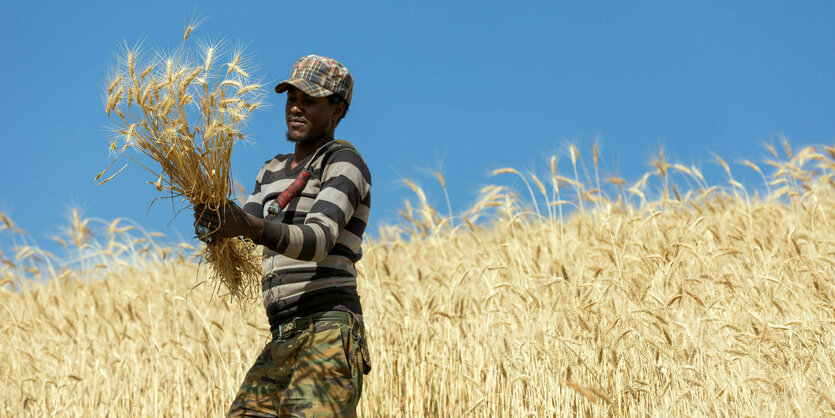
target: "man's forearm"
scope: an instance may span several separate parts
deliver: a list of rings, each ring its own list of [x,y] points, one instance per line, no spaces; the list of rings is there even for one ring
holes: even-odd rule
[[[286,224],[277,220],[269,219],[263,221],[262,233],[258,240],[253,241],[287,257],[303,261],[312,261],[317,262],[323,260],[334,246],[334,241],[327,227],[316,221],[296,225]]]
[[[263,233],[264,227],[264,219],[260,218],[250,215],[248,215],[250,219],[249,227],[244,235],[250,239],[254,242],[258,242],[261,238]]]

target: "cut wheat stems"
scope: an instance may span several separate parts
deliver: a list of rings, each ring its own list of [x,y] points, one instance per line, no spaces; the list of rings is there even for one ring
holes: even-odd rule
[[[245,138],[242,129],[247,118],[261,103],[265,92],[246,68],[242,50],[225,48],[223,43],[199,45],[193,52],[186,46],[194,25],[189,25],[181,46],[170,54],[155,54],[154,58],[146,61],[138,48],[126,48],[118,58],[115,70],[105,90],[105,112],[116,125],[117,139],[109,145],[117,156],[125,156],[152,172],[153,185],[169,199],[184,198],[192,205],[205,205],[208,210],[216,211],[227,205],[233,193],[230,165],[233,146]],[[211,279],[227,288],[230,295],[237,300],[251,299],[259,293],[261,269],[254,243],[247,239],[213,239],[205,248],[203,255],[212,272]],[[154,169],[140,161],[141,157],[141,153],[159,164],[159,169]],[[96,177],[97,184],[104,184],[119,172],[99,181],[106,169]],[[137,158],[127,153],[132,149]]]

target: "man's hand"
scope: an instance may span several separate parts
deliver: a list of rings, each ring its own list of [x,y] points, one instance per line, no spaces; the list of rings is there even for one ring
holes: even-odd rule
[[[210,231],[208,236],[212,238],[228,238],[238,236],[243,236],[249,238],[254,241],[260,238],[263,228],[263,220],[248,214],[241,209],[238,205],[233,202],[229,201],[227,205],[217,211],[208,208],[204,205],[194,205],[195,228],[197,229],[198,224],[204,226]],[[204,235],[197,231],[197,235],[202,239]]]

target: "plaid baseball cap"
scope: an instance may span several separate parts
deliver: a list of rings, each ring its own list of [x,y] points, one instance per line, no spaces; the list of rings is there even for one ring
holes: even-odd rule
[[[317,55],[309,55],[298,59],[293,67],[289,78],[277,84],[274,90],[278,93],[284,93],[289,86],[293,86],[314,97],[325,97],[336,93],[350,105],[354,80],[346,67],[334,59]]]

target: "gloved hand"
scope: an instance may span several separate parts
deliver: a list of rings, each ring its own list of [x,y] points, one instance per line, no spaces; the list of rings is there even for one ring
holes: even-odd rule
[[[226,206],[221,208],[217,211],[208,208],[204,205],[194,205],[195,229],[199,238],[204,239],[208,234],[208,238],[229,238],[237,236],[243,236],[255,240],[260,238],[263,227],[263,222],[261,219],[248,214],[234,202],[229,201]],[[200,231],[197,225],[201,225],[208,229],[209,233],[205,234],[206,231]]]

